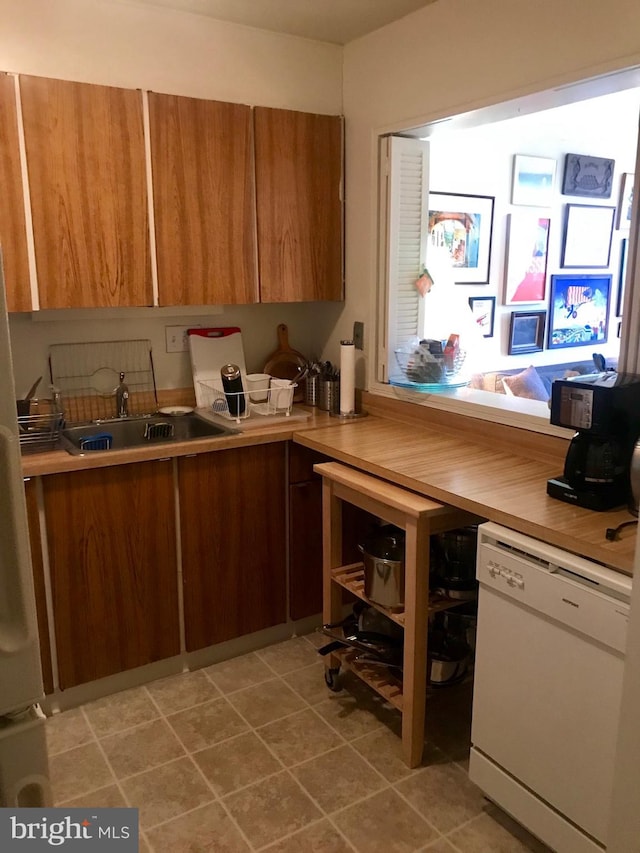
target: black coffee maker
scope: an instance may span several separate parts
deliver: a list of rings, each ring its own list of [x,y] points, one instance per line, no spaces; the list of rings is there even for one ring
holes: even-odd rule
[[[628,504],[630,492],[629,468],[634,444],[640,433],[640,376],[610,372],[604,372],[553,381],[551,401],[551,424],[577,429],[566,456],[563,476],[547,480],[547,493],[552,497],[590,509],[601,511]]]

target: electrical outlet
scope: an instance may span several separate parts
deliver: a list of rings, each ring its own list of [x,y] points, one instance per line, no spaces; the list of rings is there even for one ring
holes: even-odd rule
[[[166,342],[166,353],[186,352],[188,349],[188,341],[187,330],[193,326],[165,326]]]
[[[364,322],[355,321],[353,328],[353,337],[354,345],[355,349],[359,350],[363,350],[364,336]]]

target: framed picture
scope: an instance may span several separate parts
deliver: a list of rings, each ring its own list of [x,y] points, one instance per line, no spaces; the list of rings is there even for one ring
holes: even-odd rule
[[[563,195],[584,196],[592,198],[608,199],[611,195],[615,160],[587,155],[566,153],[562,190]]]
[[[508,355],[515,355],[523,353],[542,352],[544,344],[544,334],[546,311],[534,311],[530,312],[511,312],[508,348]]]
[[[483,337],[488,338],[493,337],[494,331],[495,308],[496,304],[496,297],[492,296],[470,296],[469,301],[471,311],[477,325],[481,332]]]
[[[556,164],[555,159],[521,155],[514,155],[514,162],[512,192],[512,204],[517,205],[540,206],[550,206],[552,202],[555,178]]]
[[[505,305],[545,301],[546,289],[546,272],[550,219],[533,213],[518,212],[508,215],[505,281]]]
[[[609,266],[614,214],[616,208],[609,206],[567,204],[566,208],[561,267],[566,268],[604,268]]]
[[[618,281],[618,287],[616,307],[616,316],[621,318],[622,314],[624,295],[624,289],[626,277],[627,261],[628,238],[622,238],[620,246],[620,263]]]
[[[625,229],[629,229],[631,221],[634,183],[635,173],[623,173],[621,180],[621,187],[616,219],[616,229],[620,230]]]
[[[489,271],[494,201],[493,197],[430,192],[429,199],[428,238],[427,258],[430,247],[446,251],[446,255],[453,271],[455,282],[459,284],[487,284],[489,280]]]
[[[604,275],[551,275],[550,318],[548,333],[548,345],[550,349],[598,344],[606,342],[612,276]]]

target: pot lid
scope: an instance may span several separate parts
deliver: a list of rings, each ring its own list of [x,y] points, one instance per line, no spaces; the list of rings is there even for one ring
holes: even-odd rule
[[[404,560],[405,544],[405,536],[404,531],[392,525],[385,525],[366,537],[362,545],[364,552],[378,559],[398,561]]]

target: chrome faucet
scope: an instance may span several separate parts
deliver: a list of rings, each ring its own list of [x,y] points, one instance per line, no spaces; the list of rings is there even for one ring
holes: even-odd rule
[[[121,418],[127,418],[129,413],[128,410],[129,392],[128,387],[124,382],[125,373],[120,371],[119,379],[120,377],[120,382],[115,392],[116,398],[116,417]]]

